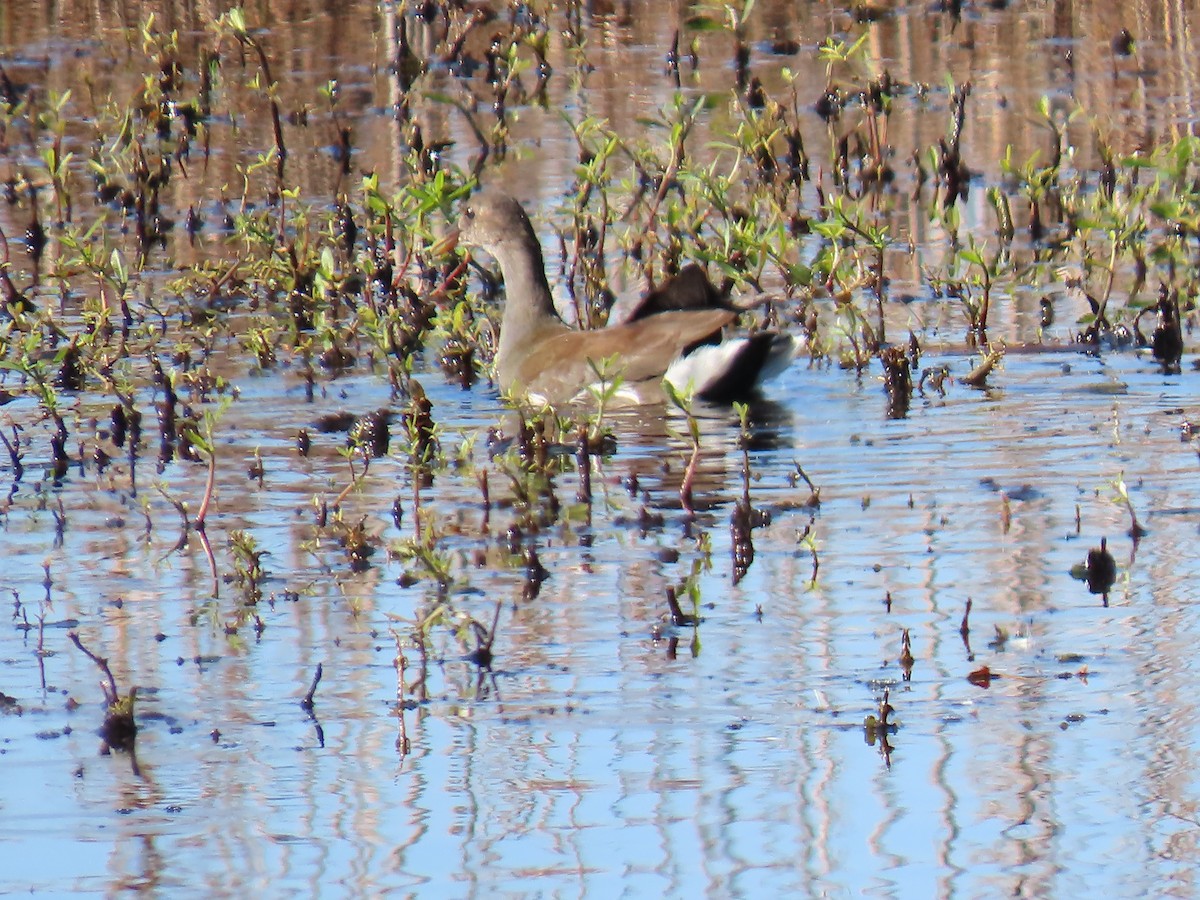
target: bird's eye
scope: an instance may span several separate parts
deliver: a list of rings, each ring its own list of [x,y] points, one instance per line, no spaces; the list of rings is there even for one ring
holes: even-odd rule
[[[464,210],[463,217],[467,219],[473,219],[475,216],[475,212],[473,208],[468,206]]]

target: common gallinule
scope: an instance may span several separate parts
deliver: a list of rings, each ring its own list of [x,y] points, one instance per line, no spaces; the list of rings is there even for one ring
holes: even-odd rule
[[[737,314],[695,265],[683,270],[678,283],[664,286],[639,307],[641,317],[619,325],[582,332],[566,326],[555,311],[538,239],[521,203],[503,193],[488,191],[473,199],[461,216],[458,239],[488,252],[500,264],[506,296],[495,360],[498,385],[512,395],[555,404],[586,396],[587,386],[597,381],[594,367],[614,358],[613,373],[622,375],[622,393],[627,402],[654,402],[663,400],[662,381],[707,400],[726,401],[751,393],[760,382],[779,373],[789,365],[800,347],[792,337],[773,331],[722,341],[722,330]]]

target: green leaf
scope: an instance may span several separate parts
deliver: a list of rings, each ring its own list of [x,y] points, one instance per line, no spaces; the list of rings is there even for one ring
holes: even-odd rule
[[[672,404],[687,414],[688,410],[683,399],[674,384],[664,379],[662,384],[664,390]]]
[[[128,276],[124,264],[124,260],[122,255],[118,249],[114,248],[110,256],[110,265],[112,269],[114,279],[123,287],[128,281]]]
[[[811,285],[813,278],[813,272],[811,268],[803,264],[798,263],[787,267],[787,276],[790,284],[802,286]]]
[[[841,220],[830,220],[823,222],[812,222],[811,227],[813,231],[831,240],[837,240],[846,232],[846,225]]]
[[[231,28],[239,39],[244,39],[247,33],[246,21],[243,9],[240,7],[235,7],[227,12],[227,20]]]
[[[1162,200],[1150,203],[1148,209],[1155,215],[1163,219],[1170,220],[1174,220],[1181,216],[1181,205],[1176,200]]]

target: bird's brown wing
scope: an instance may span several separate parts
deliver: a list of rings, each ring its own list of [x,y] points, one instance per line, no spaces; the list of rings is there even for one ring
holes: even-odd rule
[[[607,359],[615,358],[610,373],[620,375],[627,384],[660,378],[672,362],[687,349],[718,334],[735,316],[728,310],[714,310],[667,312],[620,326],[590,331],[573,331],[555,336],[532,347],[516,371],[516,379],[528,392],[540,394],[554,402],[572,397],[597,379],[589,361],[599,366]]]

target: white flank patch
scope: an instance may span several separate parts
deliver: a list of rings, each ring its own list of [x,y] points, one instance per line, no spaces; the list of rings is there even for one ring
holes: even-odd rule
[[[776,340],[767,359],[764,364],[759,376],[760,383],[776,377],[788,368],[807,342],[790,335],[781,335]]]
[[[689,354],[674,361],[667,370],[663,378],[682,394],[689,391],[695,394],[701,394],[717,383],[732,366],[748,342],[747,338],[737,338],[714,345],[702,345]],[[778,375],[787,369],[801,348],[803,343],[788,335],[780,335],[775,340],[760,372],[756,383],[761,383]]]
[[[700,394],[714,384],[733,363],[747,342],[746,338],[737,338],[714,345],[701,345],[687,355],[679,358],[670,364],[664,376],[664,380],[671,384],[681,395],[687,393]]]

